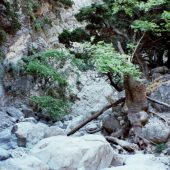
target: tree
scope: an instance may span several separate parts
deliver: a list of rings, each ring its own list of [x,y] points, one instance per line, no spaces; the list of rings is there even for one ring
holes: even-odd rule
[[[120,51],[120,45],[126,54],[132,55],[131,59],[133,63],[138,63],[143,72],[147,75],[146,68],[152,68],[165,65],[170,68],[170,52],[169,48],[170,44],[170,5],[169,0],[122,0],[104,0],[104,3],[95,3],[90,6],[82,8],[76,16],[77,20],[81,22],[85,21],[88,23],[85,29],[90,35],[95,37],[93,43],[101,41],[113,43],[114,47],[117,51]]]

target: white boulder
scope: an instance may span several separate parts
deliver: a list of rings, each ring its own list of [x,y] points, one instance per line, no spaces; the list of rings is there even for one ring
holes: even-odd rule
[[[168,165],[169,161],[169,158],[167,157],[155,157],[154,155],[148,154],[147,155],[141,154],[136,154],[134,155],[128,155],[126,158],[125,165],[123,166],[114,167],[103,169],[101,170],[165,170],[169,169]]]
[[[58,136],[47,138],[42,140],[37,144],[35,146],[32,150],[31,153],[38,158],[43,162],[49,165],[50,170],[74,170],[78,169],[85,170],[95,170],[105,168],[107,168],[110,164],[112,160],[113,156],[113,151],[110,145],[105,139],[104,137],[97,135],[85,135],[87,136],[80,137],[76,137]]]
[[[49,170],[48,165],[47,165],[41,161],[37,158],[33,156],[27,156],[29,155],[19,158],[11,158],[5,161],[1,162],[0,163],[0,170]]]

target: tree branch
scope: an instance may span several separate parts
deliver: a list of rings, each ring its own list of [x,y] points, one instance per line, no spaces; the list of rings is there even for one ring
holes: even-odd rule
[[[137,51],[140,44],[142,40],[146,34],[146,33],[145,31],[139,40],[137,44],[131,57],[130,56],[130,61],[131,63]]]
[[[119,104],[120,103],[124,102],[125,101],[125,97],[121,98],[115,102],[109,105],[106,105],[103,109],[98,112],[94,114],[90,117],[85,120],[80,124],[69,132],[68,132],[67,136],[69,136],[73,134],[84,126],[88,123],[94,119],[95,119],[107,110]]]
[[[153,99],[149,97],[147,97],[148,100],[152,102],[155,102],[156,103],[167,107],[170,108],[170,105],[166,103],[158,101],[158,100]]]

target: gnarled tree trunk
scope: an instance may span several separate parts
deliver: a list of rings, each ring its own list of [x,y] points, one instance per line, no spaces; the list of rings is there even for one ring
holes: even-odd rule
[[[148,107],[146,92],[146,90],[145,86],[138,81],[134,80],[132,76],[130,75],[125,75],[124,78],[124,85],[126,98],[125,103],[128,109],[128,118],[133,128],[135,129],[133,130],[138,129],[137,132],[142,126],[143,121],[142,118],[144,116],[144,117],[146,116],[146,120],[147,118],[147,114],[146,112]],[[142,113],[146,114],[146,115],[143,115],[144,114]]]

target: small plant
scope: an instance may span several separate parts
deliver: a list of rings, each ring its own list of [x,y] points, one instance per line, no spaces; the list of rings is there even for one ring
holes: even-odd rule
[[[32,23],[32,26],[35,31],[41,31],[43,26],[43,22],[39,19],[35,19]]]
[[[39,109],[43,111],[49,115],[52,120],[56,121],[61,119],[64,115],[68,114],[69,107],[69,103],[68,105],[67,101],[56,99],[50,96],[34,96],[30,97],[30,99],[31,103],[35,105]]]
[[[60,0],[61,3],[66,7],[71,7],[73,5],[73,1],[71,0]]]
[[[61,44],[62,43],[69,47],[71,44],[71,42],[82,42],[90,40],[90,36],[84,29],[80,28],[76,28],[76,29],[72,31],[64,30],[63,31],[59,36],[59,40]]]
[[[160,153],[167,148],[166,144],[163,143],[161,144],[156,145],[155,151],[156,153]]]
[[[0,45],[1,45],[5,42],[7,38],[7,34],[4,30],[0,28]]]

